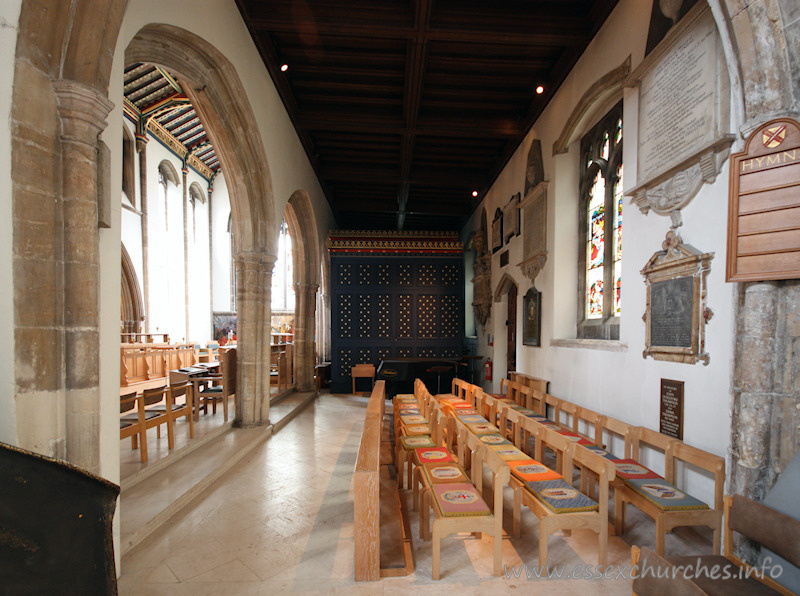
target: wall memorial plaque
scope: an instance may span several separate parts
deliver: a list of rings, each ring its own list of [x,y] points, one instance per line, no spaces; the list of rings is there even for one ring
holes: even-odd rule
[[[522,232],[524,236],[523,249],[523,261],[517,265],[522,269],[524,275],[533,282],[546,263],[547,257],[547,193],[548,181],[543,181],[530,189],[520,207],[522,215]]]
[[[651,209],[662,215],[668,215],[686,205],[697,193],[703,184],[713,182],[727,157],[727,153],[735,137],[729,132],[729,82],[721,44],[713,16],[706,2],[698,2],[669,32],[661,43],[654,49],[628,78],[627,87],[638,87],[638,126],[634,127],[637,137],[634,141],[638,149],[635,187],[627,192],[645,214]]]
[[[660,407],[660,424],[659,431],[668,436],[683,440],[683,414],[684,392],[684,382],[661,378],[661,384]]]
[[[523,344],[529,346],[541,346],[541,293],[534,288],[530,288],[523,299]]]
[[[800,278],[800,122],[783,117],[764,124],[747,139],[744,150],[731,156],[730,167],[728,238],[726,281],[756,281]]]
[[[670,229],[662,246],[662,250],[655,253],[641,271],[647,287],[647,303],[644,318],[646,326],[646,346],[642,357],[650,356],[655,359],[694,364],[699,361],[708,364],[709,356],[705,351],[705,326],[713,314],[706,304],[707,280],[713,253],[702,253],[688,244],[683,244],[680,237]]]

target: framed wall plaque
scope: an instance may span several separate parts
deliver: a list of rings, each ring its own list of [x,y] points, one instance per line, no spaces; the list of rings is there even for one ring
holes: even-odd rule
[[[668,436],[683,440],[683,415],[684,393],[684,382],[661,378],[660,407],[660,420],[659,431]]]
[[[756,281],[800,278],[800,172],[800,123],[787,117],[766,123],[750,135],[742,152],[732,155],[730,161],[728,237],[726,281]]]
[[[710,357],[705,351],[705,326],[713,314],[706,305],[707,279],[714,253],[702,253],[688,244],[683,244],[680,237],[670,229],[662,245],[663,250],[656,252],[641,271],[647,287],[646,311],[643,317],[646,325],[646,346],[642,357],[650,356],[655,359],[693,364],[700,361],[707,365]]]
[[[532,287],[526,294],[523,299],[523,345],[540,347],[541,345],[541,293]]]

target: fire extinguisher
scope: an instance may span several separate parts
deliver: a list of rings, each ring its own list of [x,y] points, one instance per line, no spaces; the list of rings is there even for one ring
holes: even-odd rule
[[[494,380],[493,379],[493,364],[490,358],[486,360],[485,367],[485,380],[490,381]]]

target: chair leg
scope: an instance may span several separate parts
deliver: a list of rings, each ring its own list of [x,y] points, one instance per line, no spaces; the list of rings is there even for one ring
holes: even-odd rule
[[[662,515],[658,515],[655,520],[656,524],[656,553],[661,556],[665,556],[665,533],[666,535],[664,520]]]
[[[522,499],[521,488],[515,487],[513,491],[514,502],[513,507],[513,535],[515,538],[519,538],[521,534],[521,503]]]
[[[140,432],[140,459],[141,463],[147,463],[148,461],[147,436],[146,438],[146,428],[142,425]]]
[[[614,499],[614,521],[615,535],[620,536],[625,533],[625,505],[620,490],[615,490]]]
[[[549,529],[543,527],[543,524],[539,523],[539,560],[540,568],[547,572],[548,552],[548,545]]]
[[[494,575],[499,576],[502,574],[502,519],[497,519],[495,522],[495,530],[493,538],[494,554],[494,567],[493,565]]]
[[[172,416],[171,411],[166,421],[168,440],[168,447],[170,450],[174,448],[174,423],[175,419]]]
[[[713,534],[712,538],[713,544],[713,554],[717,555],[721,554],[721,528],[720,530],[721,522],[721,514],[717,517],[716,526],[713,530]]]
[[[433,525],[432,546],[432,580],[440,580],[440,549],[441,533],[439,524],[437,519],[434,519]]]

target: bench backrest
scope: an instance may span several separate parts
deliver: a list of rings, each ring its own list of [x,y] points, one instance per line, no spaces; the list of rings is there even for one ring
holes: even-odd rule
[[[596,445],[603,445],[602,428],[601,423],[602,415],[592,410],[578,405],[573,416],[574,425],[572,430],[577,433],[582,432],[581,423],[585,426],[584,434],[590,437]]]
[[[621,438],[624,443],[624,453],[613,453],[618,457],[627,458],[631,458],[632,442],[632,432],[635,427],[629,424],[608,416],[602,416],[599,422],[601,429],[601,442],[606,445],[606,449],[613,454],[612,445],[614,438]]]
[[[735,531],[760,544],[791,563],[796,567],[800,567],[800,521],[773,509],[764,504],[740,495],[725,496],[725,517],[726,521],[725,554],[729,557],[732,553],[732,539],[730,532]]]
[[[723,506],[725,471],[725,459],[677,440],[674,440],[667,449],[665,463],[665,480],[677,486],[675,479],[675,469],[678,461],[683,461],[713,474],[715,479],[715,488],[714,509],[721,511]]]
[[[664,453],[666,463],[666,453],[670,446],[676,440],[660,433],[644,427],[638,426],[632,428],[630,433],[631,441],[631,457],[640,462],[640,446],[646,445]]]

